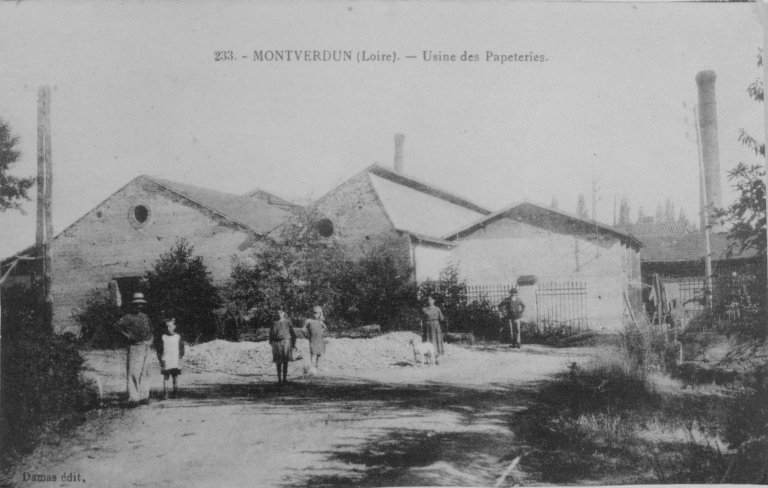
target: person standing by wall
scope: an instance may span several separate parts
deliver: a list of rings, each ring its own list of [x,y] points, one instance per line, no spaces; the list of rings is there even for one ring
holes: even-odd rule
[[[439,364],[438,357],[444,354],[442,329],[441,328],[440,322],[445,322],[445,318],[440,308],[435,305],[435,301],[432,296],[427,297],[428,306],[422,309],[422,342],[432,342],[435,352],[435,364]]]
[[[278,376],[278,384],[283,384],[287,383],[287,375],[288,363],[293,360],[293,348],[295,347],[297,336],[290,319],[283,310],[278,311],[279,320],[275,321],[270,329],[269,340],[272,347],[273,361],[276,365]]]
[[[506,321],[511,339],[510,347],[521,349],[521,322],[525,309],[525,304],[518,296],[518,291],[516,287],[510,289],[510,295],[499,304],[500,309],[504,315],[504,320]]]
[[[307,319],[304,324],[303,329],[309,341],[310,351],[310,367],[314,369],[315,374],[319,368],[319,362],[320,358],[325,352],[325,347],[324,336],[327,329],[323,312],[321,306],[315,306],[313,310],[314,312],[314,319]]]
[[[149,318],[145,312],[147,302],[142,293],[134,293],[133,299],[130,305],[130,311],[119,320],[116,325],[117,330],[127,339],[126,379],[127,383],[128,405],[132,407],[149,404],[149,382],[148,378],[149,360],[149,353],[153,338]]]

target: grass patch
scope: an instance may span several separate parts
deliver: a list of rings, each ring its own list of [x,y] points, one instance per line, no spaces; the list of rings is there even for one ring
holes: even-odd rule
[[[530,447],[522,467],[544,483],[589,483],[612,484],[641,483],[765,483],[768,470],[768,395],[766,375],[757,374],[752,384],[737,391],[719,386],[684,388],[683,382],[668,375],[674,366],[662,337],[636,327],[625,330],[618,347],[605,347],[597,359],[582,365],[574,363],[536,393],[537,405],[516,417],[516,430]]]

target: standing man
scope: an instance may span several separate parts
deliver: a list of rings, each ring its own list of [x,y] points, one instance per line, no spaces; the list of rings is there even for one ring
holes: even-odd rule
[[[116,325],[117,330],[127,339],[127,362],[126,366],[128,402],[129,407],[135,407],[141,404],[149,404],[149,382],[148,375],[150,346],[153,340],[149,317],[144,311],[147,303],[142,293],[135,293],[130,306],[130,312],[123,316]]]
[[[504,319],[508,324],[511,341],[510,347],[521,348],[521,320],[525,310],[525,303],[517,296],[518,292],[517,287],[511,287],[509,297],[500,302],[499,307],[504,315]]]

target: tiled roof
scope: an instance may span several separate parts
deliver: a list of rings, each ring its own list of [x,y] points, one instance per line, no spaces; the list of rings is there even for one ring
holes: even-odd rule
[[[688,233],[688,234],[657,236],[643,236],[641,239],[645,246],[641,251],[641,261],[649,263],[658,262],[675,262],[698,261],[703,260],[706,253],[705,233]],[[746,259],[758,256],[755,249],[746,249],[743,253],[738,252],[739,246],[735,248],[732,257],[726,257],[728,247],[731,242],[725,234],[711,233],[710,238],[711,255],[713,260],[740,259]]]
[[[677,222],[655,222],[651,223],[641,223],[625,226],[621,226],[621,228],[636,236],[649,236],[674,235],[685,234],[687,231],[685,223]]]
[[[264,235],[276,228],[292,215],[291,213],[256,198],[230,194],[153,177],[146,178],[192,201],[217,213],[230,220],[246,227],[260,235]]]

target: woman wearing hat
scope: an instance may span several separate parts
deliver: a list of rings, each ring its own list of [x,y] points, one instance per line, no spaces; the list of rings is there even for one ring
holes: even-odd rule
[[[150,347],[153,340],[149,318],[144,311],[147,303],[142,293],[135,293],[130,306],[130,312],[123,316],[116,325],[117,330],[128,340],[126,369],[127,379],[127,389],[129,406],[135,406],[149,403],[149,383],[148,376]]]

